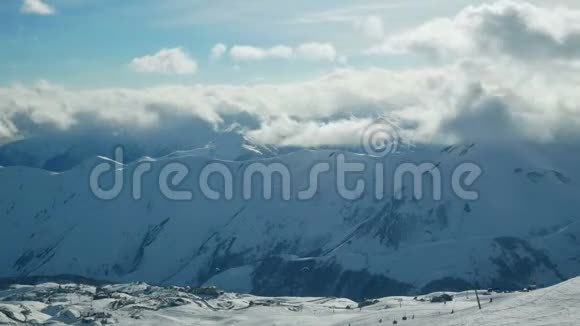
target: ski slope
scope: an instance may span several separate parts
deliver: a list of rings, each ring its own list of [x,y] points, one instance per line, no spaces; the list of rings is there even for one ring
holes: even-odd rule
[[[157,287],[139,283],[96,287],[87,285],[46,283],[34,286],[13,286],[8,290],[0,291],[0,324],[15,325],[31,324],[58,325],[96,325],[107,324],[130,325],[208,325],[221,326],[232,325],[243,326],[266,325],[286,326],[295,325],[346,326],[366,326],[382,324],[394,324],[416,326],[431,325],[446,326],[475,325],[570,326],[577,325],[580,318],[580,277],[551,287],[528,292],[498,293],[479,290],[483,309],[478,309],[474,291],[450,293],[454,300],[446,303],[430,303],[430,298],[441,293],[415,297],[389,297],[376,300],[374,304],[359,309],[357,303],[347,299],[295,297],[262,297],[232,293],[212,293],[212,288],[201,294],[195,289],[174,287]]]

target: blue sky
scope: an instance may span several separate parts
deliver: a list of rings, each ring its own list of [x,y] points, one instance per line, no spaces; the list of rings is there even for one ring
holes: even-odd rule
[[[293,46],[307,42],[319,42],[332,43],[339,55],[349,56],[349,66],[374,66],[396,67],[416,62],[412,59],[398,57],[376,58],[360,55],[359,50],[373,41],[365,38],[353,28],[354,20],[370,16],[381,17],[386,33],[395,33],[434,17],[452,15],[474,1],[460,0],[420,1],[416,0],[350,1],[295,1],[289,2],[266,0],[230,1],[168,0],[43,0],[55,12],[50,15],[25,14],[21,12],[24,0],[2,0],[0,4],[0,39],[3,45],[0,54],[0,83],[23,82],[45,79],[69,85],[96,86],[125,86],[188,82],[215,83],[238,83],[265,80],[276,82],[312,77],[336,68],[336,62],[318,62],[262,60],[258,62],[236,63],[230,60],[212,61],[208,58],[210,49],[218,42],[231,46],[235,44],[268,47],[281,44]],[[128,64],[133,58],[155,53],[160,49],[180,47],[198,63],[199,69],[194,75],[172,76],[156,74],[138,74],[131,70]]]
[[[313,77],[335,69],[346,63],[267,60],[241,63],[229,60],[209,61],[209,51],[217,43],[231,45],[248,45],[265,48],[280,45],[296,46],[308,42],[328,43],[334,45],[338,56],[348,57],[348,66],[362,68],[372,66],[395,68],[418,64],[422,61],[413,57],[389,56],[377,57],[362,55],[360,50],[377,40],[368,39],[356,29],[356,21],[371,17],[381,18],[385,36],[397,33],[434,18],[452,16],[469,4],[476,4],[482,1],[458,0],[421,1],[417,0],[332,0],[315,1],[299,0],[290,2],[270,0],[227,1],[175,0],[32,0],[49,6],[54,12],[48,16],[22,12],[24,0],[3,0],[0,4],[0,39],[3,45],[0,54],[0,83],[24,82],[45,79],[68,85],[93,86],[134,86],[164,83],[251,83],[257,81],[283,82]],[[196,61],[199,69],[193,74],[182,75],[152,74],[143,75],[133,72],[128,63],[134,58],[154,54],[162,48],[179,48]],[[565,0],[561,3],[570,5],[575,2]]]

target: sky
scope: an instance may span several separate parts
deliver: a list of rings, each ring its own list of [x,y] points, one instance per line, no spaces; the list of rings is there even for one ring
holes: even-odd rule
[[[265,143],[288,145],[342,143],[356,137],[361,126],[381,114],[393,115],[418,140],[456,141],[470,139],[489,140],[513,133],[538,141],[555,141],[573,135],[578,117],[578,71],[580,56],[580,3],[575,0],[484,1],[454,0],[349,0],[293,1],[257,0],[237,1],[163,0],[0,0],[0,141],[5,142],[50,132],[64,132],[101,125],[113,128],[135,128],[166,127],[183,115],[202,119],[220,129],[228,118],[240,114],[250,115],[258,127],[246,127],[243,132]],[[494,135],[485,131],[491,126],[502,129]]]
[[[176,82],[199,83],[249,83],[259,81],[283,82],[312,77],[345,65],[360,67],[376,66],[397,68],[420,64],[420,59],[397,56],[378,58],[362,54],[361,49],[369,47],[380,38],[400,32],[430,19],[454,15],[464,7],[477,1],[455,0],[420,1],[416,0],[346,1],[303,1],[251,0],[247,1],[147,0],[1,0],[0,5],[0,39],[4,45],[0,55],[0,83],[5,85],[16,81],[27,82],[44,79],[67,85],[88,86],[137,86]],[[223,44],[230,48],[235,45],[268,48],[277,46],[296,47],[309,43],[325,44],[332,47],[331,53],[320,58],[285,60],[274,56],[251,60],[235,59],[226,54],[224,60],[211,60],[210,51],[217,44]],[[198,68],[171,74],[144,73],[130,64],[133,59],[156,54],[162,49],[179,49],[196,64]]]

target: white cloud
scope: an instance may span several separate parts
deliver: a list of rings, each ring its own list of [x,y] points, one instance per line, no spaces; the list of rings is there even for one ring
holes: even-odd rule
[[[282,58],[287,59],[292,57],[295,51],[290,47],[282,45],[275,46],[270,48],[263,48],[251,46],[239,45],[234,45],[230,50],[230,55],[234,60],[239,61],[254,61],[267,59],[272,58]]]
[[[341,143],[358,144],[357,130],[375,116],[386,114],[401,122],[402,130],[418,142],[481,141],[505,141],[506,137],[531,139],[537,141],[554,141],[562,137],[580,137],[580,94],[576,91],[580,85],[580,68],[568,65],[538,71],[535,66],[492,64],[474,61],[432,69],[393,71],[380,69],[358,70],[340,70],[309,81],[283,84],[227,85],[163,86],[143,88],[120,88],[79,90],[66,88],[45,82],[29,86],[17,85],[0,89],[1,130],[4,137],[34,134],[42,130],[90,129],[94,125],[146,129],[156,125],[171,129],[175,121],[183,121],[185,117],[196,117],[218,125],[227,121],[226,116],[242,114],[252,116],[260,125],[246,130],[257,141],[282,145],[329,145]]]
[[[334,46],[329,43],[310,42],[301,44],[294,48],[286,45],[280,45],[268,48],[264,48],[252,46],[248,46],[236,45],[231,48],[229,54],[234,61],[256,61],[270,59],[299,59],[319,61],[334,61],[337,56],[337,52]]]
[[[332,121],[303,121],[291,118],[287,116],[282,116],[272,120],[264,121],[260,129],[252,130],[247,133],[248,136],[267,144],[276,144],[280,146],[304,146],[304,143],[314,147],[323,146],[338,146],[348,144],[353,144],[353,140],[360,139],[362,132],[373,120],[370,118],[352,118],[339,119]]]
[[[136,72],[151,73],[176,74],[194,74],[197,70],[198,67],[196,61],[194,60],[180,48],[165,48],[154,54],[136,58],[131,61],[131,65]]]
[[[218,60],[222,58],[223,56],[227,51],[227,47],[225,44],[221,43],[218,43],[212,47],[210,54],[210,59],[214,60]]]
[[[374,39],[383,39],[385,35],[385,28],[383,22],[381,18],[376,16],[367,16],[369,17],[358,18],[353,20],[353,25],[356,30],[364,35],[369,38]]]
[[[55,13],[55,12],[54,8],[50,6],[41,0],[24,0],[20,10],[23,13],[27,14],[46,15],[51,15]]]
[[[486,57],[494,59],[501,57],[508,57],[523,61],[532,60],[559,60],[580,59],[580,11],[556,7],[539,7],[526,2],[500,1],[494,3],[468,7],[452,18],[435,19],[405,33],[391,37],[383,44],[369,50],[370,53],[394,53],[409,52],[425,54],[440,59],[447,59],[461,57]]]

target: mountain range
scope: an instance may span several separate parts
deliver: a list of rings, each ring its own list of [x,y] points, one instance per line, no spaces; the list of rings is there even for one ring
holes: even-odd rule
[[[70,169],[43,169],[38,158],[31,166],[7,166],[0,169],[0,277],[22,277],[72,274],[88,278],[118,282],[143,281],[154,284],[215,285],[227,290],[269,296],[332,296],[356,299],[434,292],[441,289],[460,291],[478,286],[517,290],[530,284],[549,285],[577,276],[580,270],[580,203],[578,199],[580,174],[575,165],[580,159],[574,145],[496,144],[417,145],[380,158],[344,150],[308,149],[287,152],[254,144],[245,139],[239,142],[213,141],[196,149],[171,153],[156,158],[146,157],[135,158],[120,167],[126,184],[130,185],[133,172],[143,162],[151,163],[153,169],[143,176],[142,198],[135,200],[128,185],[114,200],[101,200],[94,195],[88,184],[94,166],[111,160],[101,156],[86,157]],[[283,199],[281,179],[273,178],[273,196],[269,200],[258,194],[264,190],[259,181],[252,185],[255,196],[242,199],[240,186],[245,169],[256,162],[263,164],[281,163],[290,170],[293,198]],[[376,176],[373,168],[346,176],[346,185],[352,188],[357,180],[364,180],[367,187],[358,199],[346,199],[337,192],[337,156],[372,167],[379,163],[384,166],[385,196],[379,199],[373,195]],[[201,193],[197,176],[210,163],[219,163],[232,171],[235,188],[233,199],[208,199]],[[402,187],[394,190],[392,176],[401,164],[430,162],[440,171],[442,178],[442,195],[440,199],[432,197],[433,179],[428,175],[423,176],[424,197],[415,198],[413,178],[404,178]],[[176,188],[192,190],[193,199],[185,201],[169,200],[159,189],[158,176],[168,163],[181,163],[189,169],[188,177]],[[480,194],[477,200],[464,200],[451,189],[451,177],[454,170],[464,162],[476,163],[484,172],[470,188]],[[332,171],[320,175],[316,194],[310,200],[299,200],[294,195],[308,187],[311,167],[320,162],[328,162]],[[223,182],[218,179],[210,179],[213,189],[223,190]]]

